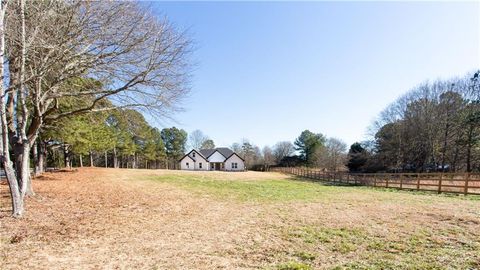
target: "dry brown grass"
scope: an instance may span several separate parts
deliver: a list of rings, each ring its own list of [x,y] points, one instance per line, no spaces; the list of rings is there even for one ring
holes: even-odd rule
[[[315,268],[400,268],[413,265],[418,268],[455,267],[463,266],[480,267],[480,201],[432,195],[419,195],[403,192],[388,192],[362,188],[318,187],[326,190],[314,201],[299,200],[262,202],[219,198],[208,192],[198,194],[169,182],[147,180],[153,175],[160,178],[170,176],[238,181],[266,181],[274,178],[287,180],[287,176],[274,173],[228,173],[98,169],[85,168],[76,172],[49,173],[32,182],[38,195],[27,200],[27,214],[23,219],[15,220],[9,217],[9,202],[6,185],[1,185],[0,242],[0,269],[133,269],[245,269],[274,268],[290,261],[297,261]],[[300,188],[317,188],[311,184],[298,182]],[[395,265],[394,261],[412,260],[414,264],[406,263]],[[417,245],[421,250],[413,250]]]

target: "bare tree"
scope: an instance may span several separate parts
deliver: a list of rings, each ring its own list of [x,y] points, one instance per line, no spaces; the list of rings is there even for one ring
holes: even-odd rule
[[[195,130],[189,134],[189,146],[193,149],[200,149],[206,140],[207,141],[209,138],[200,130]]]
[[[470,74],[463,78],[456,78],[449,80],[440,80],[432,82],[424,82],[387,107],[381,114],[373,131],[375,138],[376,146],[374,159],[378,161],[375,167],[381,170],[390,171],[435,171],[439,170],[466,171],[480,170],[480,156],[478,150],[480,127],[480,119],[475,112],[479,110],[478,94],[480,91],[475,79],[475,75]]]
[[[5,20],[6,12],[9,2],[7,1],[0,1],[0,63],[2,63],[0,70],[0,96],[1,100],[0,103],[1,125],[2,139],[1,150],[1,159],[2,163],[8,183],[12,199],[12,214],[14,217],[18,217],[22,216],[24,209],[22,196],[20,192],[20,187],[14,170],[12,161],[10,159],[8,128],[6,113],[6,108],[4,100],[6,95],[4,77],[5,79],[5,66],[2,64],[5,63],[5,34],[6,30],[5,25]]]
[[[213,149],[215,148],[215,144],[213,140],[211,139],[207,139],[207,140],[203,142],[200,148],[203,149]]]
[[[265,169],[269,170],[268,169],[270,166],[275,164],[275,158],[273,152],[273,150],[268,146],[264,146],[262,150],[263,161]]]
[[[329,138],[326,142],[325,146],[318,149],[316,153],[316,158],[317,166],[327,169],[330,171],[337,171],[346,169],[345,164],[347,160],[347,153],[346,155],[347,146],[344,142],[339,139],[335,138]]]
[[[295,151],[294,145],[291,142],[287,141],[283,141],[276,143],[274,147],[273,148],[273,154],[275,158],[275,161],[278,165],[284,157],[287,157],[293,155]]]
[[[178,104],[188,92],[189,67],[188,56],[191,47],[189,40],[184,33],[178,31],[165,19],[159,20],[138,3],[130,2],[76,1],[29,1],[27,6],[23,0],[19,3],[10,1],[8,10],[3,4],[2,11],[7,27],[2,33],[4,50],[10,79],[0,102],[5,111],[5,124],[7,130],[3,135],[3,156],[6,157],[9,143],[13,146],[16,163],[16,173],[20,187],[21,199],[26,194],[30,183],[29,170],[29,153],[43,125],[53,123],[61,118],[89,112],[131,107],[160,116],[167,116],[179,109]],[[81,106],[59,106],[63,101],[82,100]],[[105,99],[111,100],[111,106],[101,106]],[[14,209],[14,213],[22,213]]]

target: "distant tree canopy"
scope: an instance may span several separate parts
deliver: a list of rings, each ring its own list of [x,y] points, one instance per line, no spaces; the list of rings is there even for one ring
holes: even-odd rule
[[[289,157],[293,155],[295,151],[295,147],[294,146],[291,142],[287,141],[283,141],[276,143],[273,148],[273,153],[275,160],[276,164],[280,164],[282,160],[286,157]]]
[[[339,139],[335,138],[327,138],[326,142],[324,147],[319,147],[315,153],[315,166],[325,169],[329,171],[345,171],[345,165],[347,157],[346,152],[347,145]]]
[[[424,172],[433,171],[480,171],[480,93],[479,72],[464,78],[423,83],[396,101],[382,112],[375,124],[374,147],[370,153],[368,160],[362,165],[364,155],[350,154],[351,170],[376,170],[397,172],[404,171]]]
[[[201,145],[200,149],[214,149],[215,147],[214,141],[212,139],[208,139],[204,141]]]
[[[200,130],[194,130],[189,134],[188,139],[189,147],[192,149],[199,149],[203,148],[202,146],[205,142],[205,141],[209,140],[208,136],[207,136]]]

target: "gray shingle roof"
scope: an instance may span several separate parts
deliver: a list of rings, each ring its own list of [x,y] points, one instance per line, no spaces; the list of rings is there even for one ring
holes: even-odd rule
[[[225,158],[227,158],[234,153],[231,149],[224,147],[219,147],[221,148],[209,149],[203,149],[199,150],[200,153],[206,158],[207,158],[211,155],[216,151],[220,152]]]
[[[215,150],[216,149],[202,149],[198,151],[206,158],[212,154]]]

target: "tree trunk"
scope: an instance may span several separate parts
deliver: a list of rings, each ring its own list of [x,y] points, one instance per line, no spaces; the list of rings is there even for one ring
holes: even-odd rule
[[[35,195],[32,185],[31,181],[30,166],[30,148],[31,148],[29,143],[26,143],[25,145],[22,163],[22,173],[23,181],[27,182],[26,183],[25,186],[25,190],[24,194],[28,196],[31,196]]]
[[[118,164],[118,160],[117,156],[116,147],[114,147],[113,150],[113,160],[114,168],[118,168],[119,167]]]
[[[18,142],[14,144],[15,170],[16,175],[20,190],[20,195],[21,193],[22,198],[26,196],[34,195],[31,185],[30,172],[30,159],[29,161],[30,146],[26,140],[22,142]]]
[[[17,102],[21,109],[19,113],[17,110],[16,117],[17,117],[18,139],[19,148],[21,156],[15,158],[21,161],[16,164],[21,166],[16,168],[17,176],[20,184],[20,192],[22,197],[29,195],[33,195],[33,192],[31,188],[29,164],[30,144],[26,134],[27,125],[29,114],[26,97],[25,76],[26,50],[26,38],[25,15],[25,0],[21,0],[20,3],[21,31],[21,51],[20,76],[19,92],[18,93]]]
[[[81,154],[80,153],[79,158],[80,167],[83,167],[83,155]]]
[[[474,125],[472,124],[470,124],[468,132],[467,147],[466,166],[467,166],[466,170],[467,172],[471,172],[471,155],[473,143],[473,135]]]
[[[445,172],[445,166],[446,156],[448,141],[448,137],[449,125],[447,121],[447,124],[445,125],[445,129],[443,141],[443,145],[441,161],[442,172]],[[446,116],[448,117],[448,115]],[[448,122],[448,118],[447,119]]]
[[[45,160],[47,151],[46,150],[45,142],[44,142],[41,140],[40,139],[39,145],[38,162],[39,175],[40,174],[42,174],[45,170]]]
[[[17,178],[16,177],[10,157],[9,144],[9,132],[6,114],[6,109],[5,102],[3,98],[5,96],[4,81],[3,81],[5,73],[3,64],[0,67],[0,97],[3,97],[0,101],[1,136],[1,161],[9,187],[12,201],[12,213],[13,217],[18,217],[22,216],[24,211],[23,204],[23,200],[21,196]],[[0,63],[5,63],[4,62],[5,42],[5,26],[4,28],[5,7],[3,1],[0,1]]]
[[[90,160],[90,167],[94,167],[93,160],[93,152],[91,151],[89,152]]]
[[[63,146],[64,160],[64,164],[67,169],[71,169],[70,166],[70,157],[68,147],[69,146],[64,144]]]
[[[108,153],[106,150],[104,154],[105,162],[105,168],[108,168]]]
[[[13,168],[13,164],[9,158],[5,158],[5,153],[3,158],[2,156],[2,163],[5,173],[9,187],[12,201],[12,217],[20,217],[23,215],[24,211],[23,199],[20,193],[20,189],[18,183],[15,172]]]
[[[40,175],[39,161],[39,157],[38,146],[39,148],[38,140],[35,140],[33,145],[32,148],[32,152],[34,167],[34,176],[36,177]]]

